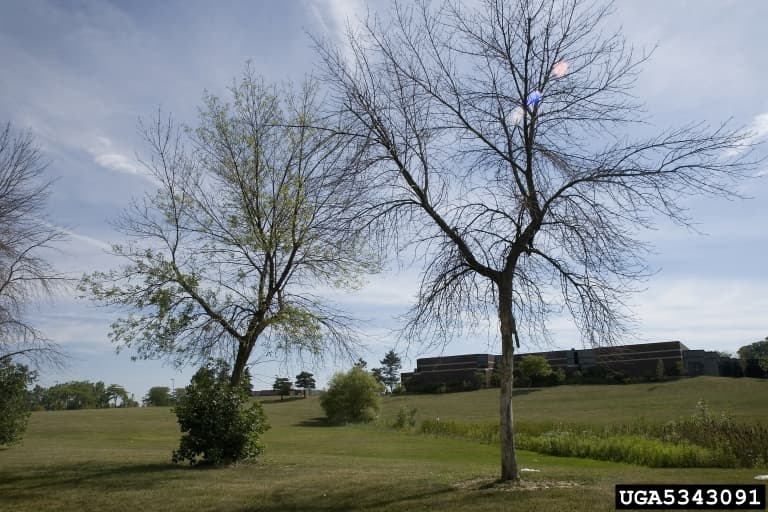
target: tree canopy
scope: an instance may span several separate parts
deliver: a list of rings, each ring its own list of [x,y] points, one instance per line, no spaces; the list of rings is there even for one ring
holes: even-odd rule
[[[497,317],[501,350],[501,480],[519,480],[512,419],[513,355],[520,342],[533,343],[549,340],[548,321],[553,313],[568,312],[587,344],[611,344],[623,339],[631,326],[631,314],[625,306],[628,295],[649,272],[643,257],[648,247],[637,234],[662,216],[684,225],[690,222],[680,198],[694,194],[735,197],[734,182],[752,168],[746,134],[728,127],[688,123],[647,136],[634,136],[642,106],[632,98],[632,89],[646,56],[633,52],[620,33],[606,33],[601,27],[611,7],[577,0],[485,0],[471,4],[450,0],[443,2],[394,3],[391,18],[369,16],[358,31],[350,32],[345,48],[317,41],[338,110],[364,156],[350,174],[375,190],[362,214],[379,238],[382,250],[407,248],[425,255],[425,272],[403,336],[416,342],[443,344]]]
[[[532,386],[537,377],[546,377],[552,374],[552,369],[546,358],[542,356],[532,355],[524,355],[520,360],[518,367],[520,375],[523,380],[528,382],[528,386]]]
[[[316,382],[313,374],[302,370],[302,372],[296,376],[295,387],[303,389],[303,392],[305,399],[308,393],[308,390],[316,388]]]
[[[52,363],[56,366],[62,362],[62,354],[59,348],[37,329],[27,316],[27,311],[30,306],[53,293],[57,285],[66,280],[43,256],[43,252],[66,238],[64,232],[49,221],[45,210],[52,180],[45,178],[46,163],[30,132],[15,135],[9,123],[0,128],[0,361],[23,358],[33,363]]]
[[[273,390],[278,392],[280,396],[281,400],[286,396],[290,395],[292,390],[292,384],[290,379],[286,377],[280,377],[276,376],[273,385]]]
[[[379,362],[382,366],[380,369],[381,382],[386,386],[390,393],[393,392],[400,382],[400,370],[402,366],[402,363],[400,358],[395,351],[391,349],[386,353],[384,358]]]
[[[141,358],[169,357],[179,365],[219,357],[232,361],[232,381],[237,384],[251,357],[286,355],[299,350],[319,357],[328,348],[347,355],[355,343],[350,319],[312,292],[319,286],[355,288],[362,274],[378,270],[378,261],[365,247],[359,230],[349,229],[349,209],[362,189],[356,181],[346,179],[341,171],[355,155],[346,140],[327,128],[317,105],[316,84],[308,81],[301,88],[269,86],[248,67],[230,90],[229,102],[209,94],[205,96],[197,127],[178,130],[170,119],[157,118],[142,130],[153,156],[143,163],[159,188],[133,204],[116,222],[118,229],[132,240],[127,244],[113,245],[113,253],[126,262],[121,268],[84,276],[80,288],[101,304],[131,311],[113,322],[109,338],[121,347],[129,347]]]

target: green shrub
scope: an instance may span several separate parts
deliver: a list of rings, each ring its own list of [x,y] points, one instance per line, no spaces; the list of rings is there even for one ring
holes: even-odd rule
[[[380,394],[383,390],[382,385],[370,374],[360,367],[356,366],[346,373],[336,373],[332,379],[328,390],[321,399],[321,405],[328,419],[333,423],[368,422],[374,419],[379,409],[380,403]]]
[[[193,465],[202,463],[213,465],[219,465],[254,458],[263,451],[261,436],[269,427],[263,410],[259,402],[250,401],[250,378],[246,371],[239,386],[231,387],[229,376],[230,366],[221,360],[199,369],[174,409],[183,434],[180,443],[179,449],[173,452],[173,462],[178,463],[187,460]]]
[[[12,444],[19,441],[26,428],[30,412],[27,390],[27,386],[34,382],[36,374],[23,365],[12,363],[9,358],[0,360],[0,446]]]
[[[410,410],[406,410],[403,406],[398,411],[396,419],[392,427],[399,430],[404,430],[407,428],[411,428],[415,427],[416,423],[416,419],[415,417],[417,412],[416,408],[411,408]]]
[[[740,467],[759,468],[768,465],[768,427],[761,424],[737,424],[728,415],[712,416],[702,401],[695,416],[664,424],[650,424],[640,421],[633,423],[607,426],[596,429],[592,426],[566,423],[515,423],[517,448],[558,456],[579,457],[630,463],[652,467],[712,467],[731,468]],[[444,437],[464,438],[486,443],[499,443],[498,423],[465,423],[425,419],[420,428],[420,433]]]
[[[763,467],[768,466],[768,426],[760,423],[749,424],[745,423],[736,423],[729,414],[712,415],[705,400],[700,400],[697,405],[697,411],[693,416],[670,422],[654,429],[649,429],[648,435],[674,442],[688,442],[714,450],[718,450],[724,457],[730,458],[733,462],[732,467]]]
[[[423,421],[420,428],[420,433],[433,435],[439,437],[449,437],[470,439],[479,441],[487,444],[498,442],[499,438],[499,428],[498,423],[463,423],[451,421],[441,421],[438,419]]]
[[[705,448],[685,443],[675,444],[639,436],[617,436],[605,437],[586,432],[553,432],[537,436],[521,434],[516,437],[516,446],[521,449],[557,456],[577,457],[628,463],[653,467],[709,467],[718,466],[723,462],[717,454]]]

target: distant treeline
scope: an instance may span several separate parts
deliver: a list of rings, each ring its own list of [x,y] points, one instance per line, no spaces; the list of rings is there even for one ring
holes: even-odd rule
[[[140,404],[134,399],[133,394],[128,394],[122,385],[114,384],[106,386],[104,382],[76,381],[71,381],[52,386],[47,388],[37,385],[29,393],[29,401],[31,410],[67,410],[128,407],[136,407]]]

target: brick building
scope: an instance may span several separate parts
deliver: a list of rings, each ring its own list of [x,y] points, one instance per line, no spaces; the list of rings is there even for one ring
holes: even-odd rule
[[[691,350],[679,341],[662,342],[587,349],[558,350],[515,355],[516,364],[525,355],[543,356],[554,370],[563,369],[569,376],[578,371],[583,374],[597,367],[623,374],[630,378],[654,377],[659,361],[663,363],[665,375],[679,374],[680,370],[686,375],[719,375],[723,358],[716,352],[700,350]],[[488,354],[468,354],[464,355],[434,357],[417,359],[417,366],[414,372],[401,374],[401,379],[406,388],[430,389],[443,385],[449,387],[479,387],[488,385],[494,369],[499,362],[500,356]]]

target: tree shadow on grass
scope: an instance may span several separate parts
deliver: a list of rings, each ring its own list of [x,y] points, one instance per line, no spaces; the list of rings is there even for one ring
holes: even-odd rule
[[[55,492],[59,490],[68,490],[74,487],[85,489],[92,488],[94,492],[98,492],[113,484],[123,489],[140,490],[167,484],[169,480],[183,478],[182,466],[166,463],[117,465],[100,463],[96,461],[46,466],[23,472],[0,471],[0,490],[5,498],[11,498],[15,493],[26,495],[43,488],[48,492]]]
[[[444,487],[427,491],[400,494],[392,491],[391,487],[371,486],[356,486],[354,490],[340,492],[331,490],[325,491],[321,494],[314,490],[301,495],[279,491],[271,493],[268,499],[261,502],[257,505],[251,505],[239,508],[235,512],[272,512],[297,511],[318,512],[389,509],[393,506],[401,510],[410,510],[412,505],[434,500],[452,502],[448,495],[455,494],[455,489]]]
[[[258,400],[263,404],[273,404],[288,403],[301,400],[305,400],[303,396],[293,396],[289,397],[284,397],[283,399],[277,398],[271,398],[267,399],[261,398]]]
[[[448,484],[438,485],[430,485],[425,482],[427,488],[398,489],[386,484],[345,486],[335,489],[304,488],[300,490],[276,489],[259,498],[257,503],[233,509],[237,512],[275,512],[292,511],[315,512],[347,511],[440,510],[468,509],[475,510],[558,510],[562,505],[562,496],[573,491],[572,489],[551,489],[543,487],[532,492],[533,488],[495,485],[489,488],[479,485],[463,488]]]
[[[537,392],[542,390],[544,388],[538,387],[534,387],[532,388],[517,388],[513,389],[513,395],[514,397],[527,395],[533,393]]]
[[[305,419],[293,424],[292,426],[307,427],[332,427],[345,426],[341,423],[334,423],[329,420],[325,417],[317,417]]]

